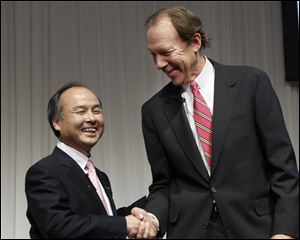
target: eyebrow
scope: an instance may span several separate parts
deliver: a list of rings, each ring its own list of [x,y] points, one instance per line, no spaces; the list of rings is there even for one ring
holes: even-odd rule
[[[157,51],[152,51],[152,50],[148,48],[148,50],[151,54],[155,54],[155,52],[157,52],[161,54],[162,53],[171,52],[175,51],[175,49],[171,47],[169,48],[162,48]]]
[[[90,106],[83,105],[80,105],[72,107],[72,109],[70,110],[75,110],[88,108]],[[96,104],[91,107],[93,108],[98,108],[96,107],[102,108],[102,105],[100,104]]]

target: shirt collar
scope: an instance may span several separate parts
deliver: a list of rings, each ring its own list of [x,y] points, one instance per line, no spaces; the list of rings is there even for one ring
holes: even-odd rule
[[[207,77],[210,76],[211,71],[213,68],[212,64],[204,54],[203,56],[205,60],[205,64],[202,70],[198,76],[196,77],[194,81],[196,81],[200,89],[201,88],[206,88],[206,87],[209,83],[209,82],[205,80],[209,78]],[[182,86],[185,92],[189,87],[190,89],[190,84],[185,84]]]
[[[66,153],[68,155],[82,168],[85,173],[88,172],[85,169],[87,162],[89,158],[85,155],[77,150],[71,147],[60,141],[59,141],[56,146]]]

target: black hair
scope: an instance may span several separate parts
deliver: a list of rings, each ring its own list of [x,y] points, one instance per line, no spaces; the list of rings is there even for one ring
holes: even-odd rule
[[[60,136],[60,132],[54,128],[53,124],[53,120],[56,119],[62,119],[63,116],[61,115],[63,114],[62,107],[60,104],[59,100],[61,95],[67,90],[74,87],[81,87],[90,89],[81,83],[77,82],[70,82],[64,85],[58,90],[56,92],[50,99],[48,104],[47,115],[49,123],[56,137],[59,138]],[[97,96],[100,103],[101,105],[101,102],[98,96]]]

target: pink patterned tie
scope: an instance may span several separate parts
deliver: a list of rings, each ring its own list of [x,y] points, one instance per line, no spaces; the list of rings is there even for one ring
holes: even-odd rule
[[[107,214],[109,214],[109,211],[108,206],[106,202],[100,187],[99,180],[97,176],[95,168],[93,163],[92,160],[89,159],[87,163],[86,167],[88,171],[88,176],[90,180],[95,188],[97,193],[103,204],[106,210]]]
[[[191,85],[192,92],[194,96],[194,118],[197,131],[206,159],[207,163],[208,163],[209,167],[211,167],[212,157],[212,115],[203,97],[199,91],[198,89],[198,85],[196,82],[192,82]]]

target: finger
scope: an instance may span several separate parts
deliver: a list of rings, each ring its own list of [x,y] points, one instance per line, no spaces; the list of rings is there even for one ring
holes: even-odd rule
[[[136,236],[137,239],[141,239],[142,238],[145,231],[145,223],[144,222],[140,222],[138,232]]]
[[[137,227],[133,227],[133,229],[132,227],[129,233],[128,232],[128,237],[131,238],[135,238],[138,232],[138,228]]]
[[[144,239],[148,239],[150,230],[150,226],[149,222],[146,222],[145,225],[145,230],[143,236]]]
[[[157,228],[155,227],[151,227],[149,233],[149,238],[151,239],[155,239],[157,235]]]

